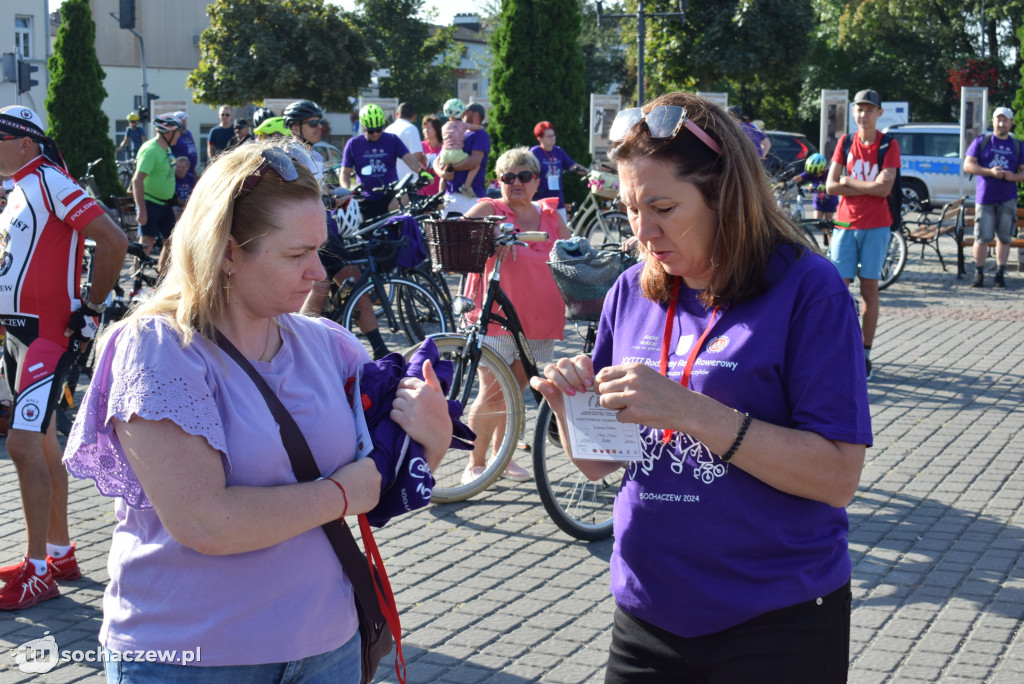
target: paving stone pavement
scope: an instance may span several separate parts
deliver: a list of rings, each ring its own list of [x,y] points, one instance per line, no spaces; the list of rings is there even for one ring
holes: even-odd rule
[[[1018,416],[1024,397],[1024,273],[1009,273],[1007,290],[976,290],[913,248],[906,272],[882,297],[882,317],[874,350],[875,378],[869,383],[875,440],[868,452],[859,493],[850,507],[854,602],[850,681],[857,684],[888,682],[984,682],[1016,684],[1024,680],[1024,514],[1020,513],[1024,491],[1024,442]],[[614,606],[607,589],[611,541],[584,544],[569,539],[547,519],[532,483],[505,483],[469,502],[431,507],[398,520],[377,534],[401,611],[404,649],[410,682],[517,684],[521,682],[602,682]],[[98,665],[63,661],[45,675],[21,673],[12,654],[19,645],[50,633],[61,651],[96,650],[109,534],[114,521],[110,502],[97,495],[91,482],[72,481],[71,520],[86,578],[62,585],[62,596],[28,610],[0,615],[0,682],[102,682]],[[0,456],[0,565],[23,555],[24,538],[17,479],[5,451]],[[386,660],[377,680],[397,681]],[[942,244],[949,263],[954,259],[951,240]]]

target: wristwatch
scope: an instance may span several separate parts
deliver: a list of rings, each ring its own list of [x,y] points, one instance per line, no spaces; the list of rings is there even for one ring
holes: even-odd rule
[[[90,291],[86,290],[82,296],[82,307],[97,316],[101,316],[105,312],[108,307],[108,305],[106,301],[96,304],[90,301],[89,298]]]

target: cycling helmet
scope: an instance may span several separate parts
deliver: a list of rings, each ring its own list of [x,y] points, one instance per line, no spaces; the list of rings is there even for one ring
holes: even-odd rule
[[[362,126],[367,129],[376,129],[386,127],[386,117],[381,107],[375,104],[366,104],[359,111],[359,121]]]
[[[465,111],[465,106],[463,102],[457,98],[452,98],[445,102],[443,109],[444,115],[449,118],[461,118]]]
[[[260,125],[266,120],[277,115],[269,108],[260,107],[256,109],[253,115],[253,125],[254,129],[258,129]]]
[[[276,134],[283,136],[290,136],[291,132],[284,122],[284,117],[268,117],[253,130],[259,136],[271,136]]]
[[[289,127],[306,119],[323,116],[323,112],[319,106],[314,102],[309,100],[299,100],[288,105],[283,112],[283,118],[285,125]]]
[[[167,114],[155,118],[153,123],[156,130],[161,133],[171,133],[182,130],[184,127],[181,121],[175,116],[171,114]]]
[[[353,235],[359,230],[362,220],[360,204],[353,195],[338,209],[334,213],[334,218],[337,224],[339,235],[343,237]]]
[[[137,122],[140,121],[140,117],[135,111],[131,112],[127,115],[127,120],[130,122],[135,121],[133,122]]]
[[[824,172],[827,164],[826,159],[821,153],[814,153],[806,160],[805,167],[806,172],[817,175]]]

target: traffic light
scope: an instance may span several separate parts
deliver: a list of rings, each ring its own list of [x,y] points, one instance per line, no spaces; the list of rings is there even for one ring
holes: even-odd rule
[[[39,69],[38,65],[23,61],[19,61],[18,66],[18,94],[27,92],[33,87],[39,84],[38,80],[32,78],[32,74]]]
[[[138,107],[138,114],[140,119],[140,123],[144,124],[150,122],[150,111],[149,107]]]
[[[135,0],[120,0],[119,22],[122,29],[134,29],[136,22],[136,11]]]

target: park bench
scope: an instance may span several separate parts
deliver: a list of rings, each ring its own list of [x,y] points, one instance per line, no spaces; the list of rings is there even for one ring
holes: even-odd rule
[[[936,253],[944,272],[946,268],[938,243],[941,236],[948,235],[955,238],[958,228],[963,220],[965,198],[961,198],[946,204],[936,216],[928,214],[922,214],[918,220],[904,220],[905,234],[908,242],[921,245],[921,254],[923,259],[926,247],[931,247]]]
[[[964,218],[957,231],[957,255],[958,263],[957,278],[962,277],[966,272],[964,251],[974,246],[974,234],[966,235],[969,229],[973,234],[974,217],[974,206],[964,208]],[[1024,251],[1024,208],[1018,207],[1016,211],[1016,236],[1011,241],[1011,248],[1017,248]],[[1024,269],[1024,260],[1020,251],[1018,251],[1018,270]],[[996,243],[993,241],[987,244],[990,249],[994,248]]]

